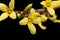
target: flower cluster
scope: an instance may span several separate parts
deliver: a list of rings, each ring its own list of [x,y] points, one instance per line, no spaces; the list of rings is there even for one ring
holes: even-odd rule
[[[42,9],[38,9],[37,10],[33,8],[31,8],[32,7],[32,4],[30,4],[27,7],[25,7],[25,9],[23,11],[14,11],[14,9],[15,8],[14,5],[15,5],[15,0],[11,0],[9,4],[9,7],[2,3],[0,3],[0,10],[4,12],[0,15],[0,21],[1,21],[7,18],[10,17],[10,18],[15,19],[18,17],[18,18],[21,18],[22,17],[23,19],[19,21],[19,23],[20,25],[28,25],[28,29],[29,29],[29,31],[31,32],[31,34],[36,34],[36,27],[34,26],[34,24],[38,24],[39,27],[43,30],[45,30],[46,28],[44,25],[42,25],[42,22],[44,22],[47,21],[48,19],[54,22],[60,23],[60,20],[57,19],[57,15],[55,14],[55,10],[53,10],[60,7],[60,4],[59,5],[60,1],[58,0],[57,1],[47,0],[41,2],[40,4],[43,5],[43,8]],[[50,15],[52,15],[50,16]],[[51,16],[53,16],[51,17]]]

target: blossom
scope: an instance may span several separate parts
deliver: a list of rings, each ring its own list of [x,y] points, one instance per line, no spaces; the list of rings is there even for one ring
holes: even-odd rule
[[[34,34],[36,33],[36,29],[34,25],[32,24],[38,24],[40,28],[44,30],[45,28],[46,30],[46,27],[42,25],[42,22],[46,21],[47,19],[46,20],[45,15],[42,15],[40,16],[39,12],[36,12],[32,7],[31,9],[28,17],[24,17],[19,23],[21,25],[28,25],[28,27],[31,33]],[[43,16],[44,18],[41,17]],[[42,19],[43,21],[41,21]]]
[[[29,31],[30,29],[31,34],[36,34],[36,29],[34,25],[33,24],[34,19],[32,18],[34,18],[33,14],[34,14],[34,10],[32,10],[31,9],[29,16],[28,17],[24,17],[19,23],[21,25],[28,25]],[[33,13],[31,12],[32,11],[33,11]]]
[[[47,1],[42,1],[40,4],[44,6],[46,9],[47,7],[47,9],[50,14],[51,15],[55,15],[55,13],[54,9],[60,7],[60,1],[58,1],[46,0]]]
[[[47,18],[44,14],[40,14],[39,12],[35,12],[35,10],[33,8],[31,12],[33,15],[33,19],[34,19],[33,23],[36,24],[38,24],[41,29],[44,30],[47,28],[43,25],[42,26],[42,22],[44,22],[48,19]],[[34,11],[34,15],[33,13]],[[32,17],[31,16],[31,18],[32,18]]]
[[[42,26],[42,22],[45,22],[47,20],[47,16],[46,18],[44,17],[38,17],[34,20],[34,24],[38,24],[41,29],[44,30],[47,28],[43,25]],[[41,15],[44,16],[46,15]]]
[[[6,7],[8,6],[2,3],[0,3],[0,10],[3,11],[3,12],[0,17],[0,21],[1,21],[7,18],[8,16],[13,19],[16,19],[16,15],[14,11],[13,12],[15,2],[13,1],[15,0],[11,0],[9,4],[9,7]]]

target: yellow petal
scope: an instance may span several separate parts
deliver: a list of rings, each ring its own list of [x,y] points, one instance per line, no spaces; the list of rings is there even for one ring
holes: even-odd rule
[[[41,18],[40,17],[36,17],[38,18],[34,20],[33,23],[36,24],[40,23],[41,22]]]
[[[29,16],[29,18],[34,18],[35,11],[34,8],[31,8]]]
[[[44,22],[48,19],[47,18],[45,15],[41,15],[41,21]]]
[[[9,4],[9,7],[12,11],[14,8],[15,0],[11,0]]]
[[[54,8],[60,8],[60,1],[54,1],[50,4],[52,4],[51,7]]]
[[[39,15],[40,17],[40,13],[39,12],[35,12],[34,16],[38,17]]]
[[[46,1],[41,1],[43,2],[39,3],[45,7],[48,7],[46,5]]]
[[[30,13],[33,14],[35,13],[35,9],[33,8],[31,8]]]
[[[38,23],[39,27],[44,30],[47,28],[41,24],[43,23]]]
[[[51,3],[53,1],[51,0],[46,0],[46,3]]]
[[[32,34],[36,34],[36,28],[32,23],[28,23],[28,27],[31,33]]]
[[[5,4],[1,3],[0,4],[0,10],[3,11],[7,11],[7,7],[8,8]]]
[[[13,11],[9,16],[11,17],[9,18],[16,19],[16,13]]]
[[[50,14],[51,15],[55,15],[55,12],[53,8],[48,7],[47,9]]]
[[[28,22],[28,18],[24,17],[26,18],[24,18],[18,23],[21,25],[26,25]]]
[[[60,20],[56,19],[54,22],[56,23],[60,23]]]
[[[2,13],[0,17],[0,21],[1,21],[7,18],[8,17],[8,13]]]

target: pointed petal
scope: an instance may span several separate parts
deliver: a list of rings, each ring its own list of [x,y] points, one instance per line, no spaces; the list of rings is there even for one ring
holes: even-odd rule
[[[36,17],[38,18],[34,20],[33,23],[36,24],[41,22],[41,18],[40,17]]]
[[[60,1],[54,1],[50,4],[52,4],[51,7],[54,8],[60,8]]]
[[[32,34],[36,34],[36,30],[35,26],[31,23],[28,23],[28,27],[31,33]]]
[[[53,1],[51,0],[46,0],[46,3],[51,3]]]
[[[43,2],[39,3],[45,7],[48,7],[46,5],[46,1],[41,1]]]
[[[8,8],[5,4],[1,3],[0,4],[0,10],[3,11],[7,11],[7,7]]]
[[[33,8],[31,8],[30,13],[33,14],[35,13],[35,9]]]
[[[58,23],[60,23],[60,20],[58,19],[57,19],[53,22]]]
[[[43,30],[47,29],[46,28],[46,27],[41,24],[43,23],[38,23],[39,27]]]
[[[28,22],[28,18],[24,17],[26,18],[24,18],[18,23],[21,25],[26,25]]]
[[[31,8],[29,16],[29,18],[34,18],[35,11],[34,8]]]
[[[0,17],[0,21],[1,21],[7,18],[8,17],[8,13],[2,13]]]
[[[16,19],[16,13],[13,11],[9,16],[11,17],[9,18]]]
[[[9,7],[12,11],[14,8],[15,0],[11,0],[9,4]]]
[[[39,12],[35,12],[34,16],[36,17],[40,16],[40,13]]]
[[[55,12],[53,8],[48,7],[47,9],[50,14],[51,15],[55,15]]]

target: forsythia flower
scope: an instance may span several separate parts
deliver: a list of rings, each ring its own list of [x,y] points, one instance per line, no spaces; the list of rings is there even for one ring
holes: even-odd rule
[[[31,33],[31,34],[36,34],[36,29],[35,26],[33,24],[34,19],[33,19],[33,14],[34,14],[34,12],[32,13],[30,12],[29,16],[28,17],[25,17],[19,23],[20,25],[28,25],[28,27]],[[31,10],[32,11],[32,10]]]
[[[9,4],[9,6],[8,8],[5,4],[1,3],[0,4],[0,10],[4,12],[5,13],[2,13],[0,17],[0,21],[1,21],[7,18],[8,16],[13,19],[16,19],[16,15],[14,11],[13,12],[14,6],[14,2],[15,4],[14,0],[11,0]]]
[[[47,28],[43,25],[42,26],[42,22],[45,22],[47,19],[48,18],[44,15],[40,15],[40,18],[39,16],[34,20],[34,24],[38,24],[41,29],[44,30]]]
[[[40,14],[38,12],[35,12],[35,10],[33,8],[31,8],[29,16],[22,19],[19,23],[20,25],[28,25],[28,27],[31,33],[34,34],[36,33],[36,29],[35,26],[33,25],[33,22],[34,24],[38,24],[42,30],[43,29],[43,30],[47,28],[45,26],[42,25],[42,23],[41,23],[42,21],[41,20],[45,21],[46,19],[45,16],[43,15],[40,17]],[[41,17],[44,16],[44,18]],[[42,19],[41,18],[42,18]],[[44,19],[45,18],[45,19]]]
[[[60,1],[58,1],[46,0],[47,1],[42,1],[40,4],[44,6],[46,9],[47,7],[48,12],[52,15],[56,15],[55,14],[54,8],[56,8],[60,7]]]
[[[46,16],[42,14],[41,13],[41,16],[39,12],[35,12],[35,10],[33,9],[31,9],[31,13],[33,17],[34,21],[33,22],[34,24],[38,24],[41,29],[45,30],[47,28],[41,24],[43,23],[41,22],[45,22],[47,19],[47,17]],[[31,16],[31,18],[32,18],[32,17]]]

